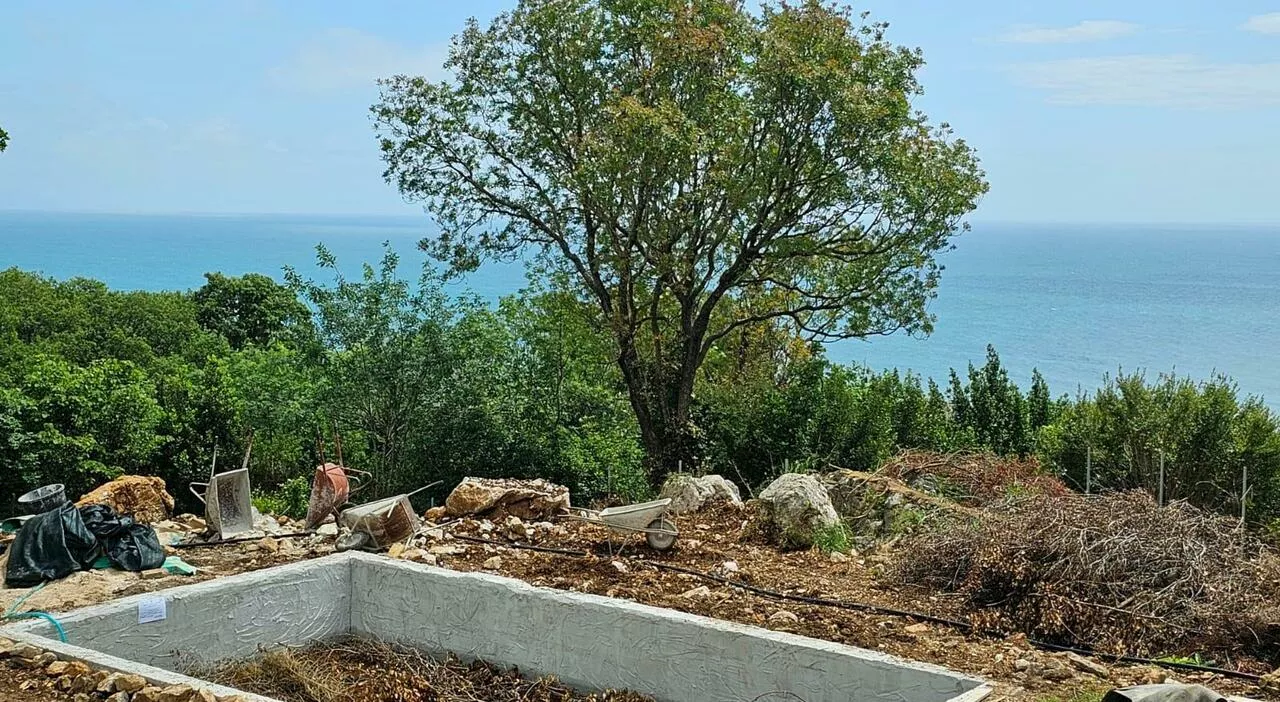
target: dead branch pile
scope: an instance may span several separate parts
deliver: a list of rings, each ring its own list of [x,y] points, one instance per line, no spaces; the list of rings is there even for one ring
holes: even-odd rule
[[[192,668],[188,671],[206,680],[290,702],[380,702],[384,700],[428,700],[432,702],[652,702],[652,698],[629,692],[608,691],[588,694],[574,691],[551,676],[527,680],[515,670],[506,671],[481,661],[462,663],[457,658],[435,659],[413,649],[360,638],[349,637],[312,644],[306,648],[271,650],[251,659]]]
[[[905,543],[895,566],[897,578],[963,595],[975,627],[1006,632],[1020,632],[1054,643],[1092,647],[1105,652],[1159,655],[1212,651],[1225,654],[1246,653],[1267,658],[1280,651],[1280,559],[1232,521],[1204,513],[1181,502],[1160,509],[1146,493],[1134,492],[1095,497],[1079,495],[1029,497],[974,519],[955,519]]]
[[[1072,492],[1057,478],[1048,474],[1033,456],[1025,459],[998,456],[990,453],[970,452],[939,453],[929,451],[906,450],[887,460],[878,472],[906,483],[919,486],[940,479],[946,484],[939,491],[960,502],[972,505],[984,505],[1011,495],[1039,494],[1061,496]]]

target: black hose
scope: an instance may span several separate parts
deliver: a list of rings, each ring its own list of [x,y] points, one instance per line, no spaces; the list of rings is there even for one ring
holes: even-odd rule
[[[314,531],[299,532],[283,534],[267,534],[264,536],[257,536],[241,537],[223,540],[203,542],[182,542],[169,545],[177,549],[211,547],[255,541],[260,541],[268,537],[275,539],[280,539],[309,536],[314,534]]]
[[[577,557],[584,557],[592,555],[585,551],[543,547],[515,542],[502,542],[489,539],[458,534],[452,534],[453,538],[464,541],[499,546],[544,553]]]
[[[968,622],[864,603],[811,597],[777,592],[713,574],[651,560],[643,559],[642,562],[655,568],[698,577],[737,588],[765,598],[908,618],[952,627],[969,633],[1002,636],[1000,632],[979,630]],[[1027,642],[1035,647],[1096,657],[1115,662],[1150,665],[1171,669],[1203,672],[1257,682],[1263,677],[1250,673],[1217,667],[1123,655],[1110,655],[1083,648],[1051,643],[1029,638]],[[592,555],[586,551],[551,548],[513,542],[504,542],[455,534],[454,538],[466,541],[524,550],[576,557],[584,557]]]

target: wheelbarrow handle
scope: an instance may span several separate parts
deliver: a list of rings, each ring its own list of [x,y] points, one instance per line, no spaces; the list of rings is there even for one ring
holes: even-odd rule
[[[203,482],[191,482],[189,485],[189,489],[195,497],[196,496],[204,504],[206,500],[205,494],[206,495],[209,483]],[[197,485],[206,489],[202,492],[197,492],[196,489]]]

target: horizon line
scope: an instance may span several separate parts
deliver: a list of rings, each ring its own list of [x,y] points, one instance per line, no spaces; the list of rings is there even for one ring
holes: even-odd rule
[[[266,217],[307,217],[339,219],[344,218],[369,218],[411,220],[431,219],[425,212],[416,213],[358,212],[250,211],[223,212],[190,210],[156,211],[131,211],[117,210],[5,208],[0,207],[0,215],[22,214],[139,217],[188,217],[211,218]],[[1280,228],[1280,220],[1193,220],[1083,219],[1077,220],[1005,218],[966,220],[972,226],[1126,226],[1149,227],[1245,227]]]

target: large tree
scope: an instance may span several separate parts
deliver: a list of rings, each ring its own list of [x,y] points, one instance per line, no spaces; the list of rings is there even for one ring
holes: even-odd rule
[[[462,270],[483,260],[539,253],[568,270],[579,293],[599,311],[599,324],[611,336],[656,481],[694,454],[690,411],[697,370],[717,341],[748,325],[787,323],[796,333],[821,341],[931,328],[927,304],[939,280],[935,254],[945,249],[987,187],[973,150],[912,108],[922,54],[887,42],[884,26],[815,0],[747,9],[739,0],[525,0],[484,27],[473,20],[453,41],[444,82],[406,75],[387,79],[374,113],[389,178],[408,199],[422,202],[440,225],[440,234],[423,242],[424,248]]]
[[[9,135],[0,127],[0,152],[3,152],[7,146],[9,139]]]

